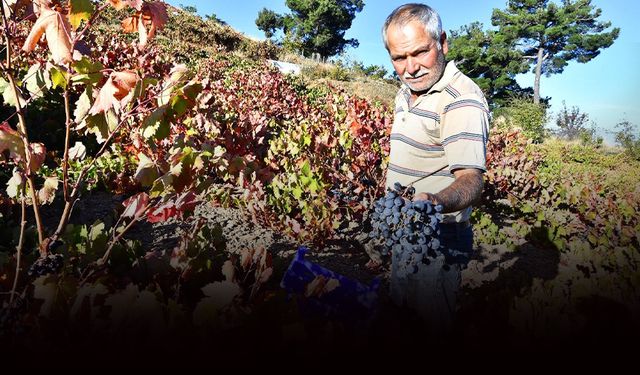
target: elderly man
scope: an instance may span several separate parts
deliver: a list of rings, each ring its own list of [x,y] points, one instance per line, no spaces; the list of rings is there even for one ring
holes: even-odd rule
[[[412,185],[415,189],[415,200],[429,200],[443,206],[444,217],[440,229],[440,239],[443,249],[452,250],[468,255],[472,252],[473,234],[469,219],[473,203],[480,198],[483,188],[483,178],[489,122],[488,106],[481,90],[473,81],[458,70],[453,62],[444,61],[448,50],[447,36],[443,30],[440,18],[435,10],[425,4],[406,4],[395,9],[387,18],[382,30],[383,40],[395,70],[402,83],[395,100],[395,114],[391,137],[391,150],[386,179],[387,188],[398,182],[404,186]],[[429,264],[421,264],[417,273],[400,277],[392,265],[391,296],[396,304],[413,308],[422,316],[433,330],[441,332],[451,328],[456,306],[456,296],[466,261],[448,264],[443,255]]]

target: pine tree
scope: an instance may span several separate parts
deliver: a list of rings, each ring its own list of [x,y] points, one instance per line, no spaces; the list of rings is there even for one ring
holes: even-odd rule
[[[333,56],[342,52],[349,46],[357,47],[360,43],[355,39],[344,39],[345,32],[350,28],[355,15],[363,9],[365,4],[363,0],[287,0],[286,5],[293,13],[285,15],[279,15],[268,9],[261,10],[256,21],[258,28],[263,31],[267,37],[273,36],[276,30],[282,29],[284,36],[284,45],[293,48],[300,48],[305,55],[317,53],[324,57]]]
[[[548,75],[562,73],[569,61],[575,60],[581,63],[585,63],[598,56],[602,49],[610,47],[618,36],[621,29],[615,27],[609,32],[604,32],[611,26],[611,22],[601,22],[597,20],[601,15],[602,11],[591,4],[591,0],[563,0],[561,5],[545,0],[509,0],[505,10],[494,9],[492,16],[492,24],[499,28],[498,33],[502,34],[505,39],[513,41],[535,73],[534,90],[534,103],[538,104],[540,100],[540,81],[542,74]]]
[[[505,39],[503,35],[495,31],[484,31],[481,23],[475,22],[450,33],[448,59],[455,61],[459,69],[474,80],[483,91],[492,107],[498,107],[506,104],[511,97],[528,91],[520,87],[514,78],[516,74],[524,73],[528,70],[528,66],[521,58],[521,53],[513,48]]]

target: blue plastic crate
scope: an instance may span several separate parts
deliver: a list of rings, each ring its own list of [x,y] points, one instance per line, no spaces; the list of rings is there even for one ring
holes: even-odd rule
[[[308,247],[299,247],[280,284],[290,295],[297,297],[300,312],[304,318],[314,318],[318,317],[352,322],[369,320],[373,315],[377,306],[379,282],[379,278],[374,279],[370,286],[351,279],[304,259]],[[335,289],[320,296],[313,296],[305,297],[304,293],[308,284],[318,276],[322,276],[328,279],[338,279],[339,285]]]

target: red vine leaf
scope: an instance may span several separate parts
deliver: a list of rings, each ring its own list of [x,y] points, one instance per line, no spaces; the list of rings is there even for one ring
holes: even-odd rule
[[[148,37],[150,38],[155,35],[156,30],[163,28],[168,20],[168,14],[166,9],[166,5],[162,3],[153,1],[154,2],[149,2],[144,5],[142,10],[145,21],[145,25],[150,25]]]
[[[141,10],[132,16],[125,18],[121,23],[123,30],[128,33],[139,32],[139,45],[143,46],[147,44],[148,40],[154,36],[157,30],[162,29],[168,20],[168,15],[165,4],[156,1],[146,3],[142,6]]]
[[[264,269],[260,274],[257,281],[261,284],[263,284],[267,282],[269,280],[273,273],[273,269],[271,267],[267,267],[269,268]]]
[[[147,193],[142,192],[135,195],[129,198],[123,202],[125,209],[121,216],[124,218],[132,218],[140,216],[147,208],[149,201],[149,197]]]
[[[37,172],[42,165],[46,157],[46,149],[43,143],[33,143],[30,144],[31,154],[31,158],[29,164],[29,168],[33,173]]]
[[[240,263],[243,269],[245,270],[250,267],[253,261],[253,257],[254,251],[253,249],[244,249],[241,254]]]
[[[139,79],[137,75],[134,71],[126,70],[128,71],[117,72],[113,72],[105,84],[100,91],[96,100],[89,113],[91,115],[95,115],[99,113],[107,111],[116,105],[125,105],[128,101],[129,97],[128,96],[135,87]]]
[[[177,198],[171,200],[161,205],[150,211],[147,215],[147,219],[150,223],[163,222],[170,218],[178,215],[182,216],[185,212],[194,210],[198,202],[196,194],[192,192],[186,192],[177,196]]]
[[[165,222],[170,218],[176,216],[178,212],[174,203],[172,202],[168,202],[148,212],[147,217],[147,221],[150,223]]]
[[[189,192],[183,193],[179,196],[175,203],[177,210],[181,212],[194,210],[196,206],[199,202],[196,198],[197,198],[196,194],[190,191]]]
[[[24,145],[17,131],[11,128],[8,122],[4,122],[0,124],[0,153],[4,152],[5,150],[9,150],[9,156],[12,158],[20,158],[24,157]]]

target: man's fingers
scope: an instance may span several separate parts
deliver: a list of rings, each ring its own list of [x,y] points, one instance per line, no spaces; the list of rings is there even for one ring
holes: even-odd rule
[[[414,201],[425,200],[433,200],[431,195],[427,193],[422,192],[416,194],[413,199]]]

